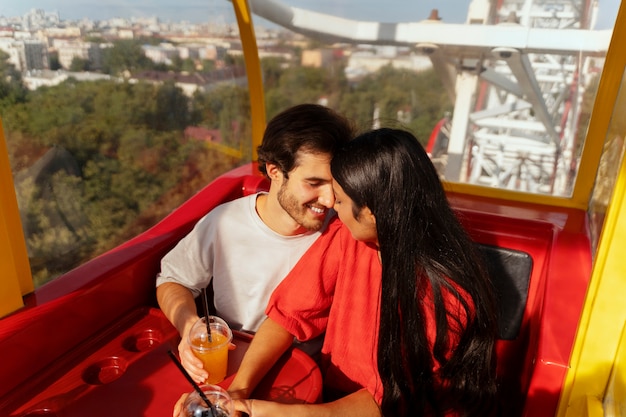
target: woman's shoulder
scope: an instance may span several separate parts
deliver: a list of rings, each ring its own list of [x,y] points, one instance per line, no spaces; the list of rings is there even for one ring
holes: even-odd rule
[[[349,231],[345,225],[341,221],[335,212],[329,214],[331,217],[327,225],[317,240],[326,243],[334,241],[338,238],[343,239],[351,236]]]

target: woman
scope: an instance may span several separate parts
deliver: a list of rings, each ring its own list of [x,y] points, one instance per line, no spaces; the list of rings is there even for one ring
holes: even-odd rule
[[[494,345],[497,333],[495,305],[491,286],[475,247],[451,210],[436,172],[423,148],[409,132],[393,129],[379,129],[364,134],[350,142],[334,156],[331,165],[336,210],[341,222],[333,222],[276,289],[266,311],[268,317],[256,335],[229,390],[235,398],[248,398],[262,377],[291,344],[293,336],[304,341],[326,332],[320,365],[325,376],[325,404],[289,405],[257,400],[236,400],[236,407],[253,417],[334,415],[339,416],[442,416],[457,415],[485,416],[493,411],[496,393]]]
[[[382,263],[382,299],[378,341],[378,370],[383,383],[382,414],[386,416],[435,414],[440,415],[449,410],[458,410],[474,415],[485,415],[485,409],[493,404],[496,391],[494,346],[496,335],[496,316],[491,285],[475,248],[449,206],[437,173],[424,150],[411,134],[402,130],[382,129],[366,134],[348,144],[342,152],[334,157],[331,164],[337,201],[335,206],[341,220],[354,232],[349,213],[343,207],[342,197],[347,198],[355,219],[371,212],[375,220],[376,240]],[[451,299],[450,306],[457,300],[461,308],[458,312],[447,310],[446,298]],[[434,318],[434,329],[426,322],[425,318]],[[432,299],[432,303],[423,303],[423,299]]]

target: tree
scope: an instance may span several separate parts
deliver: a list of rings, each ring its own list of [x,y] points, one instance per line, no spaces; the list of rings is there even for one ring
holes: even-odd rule
[[[189,123],[190,118],[189,107],[189,101],[180,87],[176,87],[173,81],[168,81],[159,87],[155,99],[155,109],[153,114],[154,126],[156,130],[183,130]]]
[[[59,60],[58,52],[56,51],[50,51],[49,54],[49,69],[55,71],[61,69],[62,67]]]
[[[296,66],[284,70],[281,75],[276,88],[268,90],[266,97],[267,112],[269,119],[282,110],[299,103],[313,103],[318,102],[321,97],[327,95],[331,90],[331,83],[329,74],[325,68],[317,68]]]
[[[378,115],[380,126],[391,126],[405,128],[411,130],[422,143],[426,143],[433,128],[446,112],[452,110],[452,104],[446,94],[437,75],[433,70],[418,72],[386,66],[375,73],[367,76],[354,85],[350,92],[344,95],[339,106],[339,110],[354,120],[358,121],[363,128],[371,128],[375,109],[379,111]],[[403,113],[403,119],[399,120],[399,112]]]
[[[274,57],[261,58],[261,63],[263,78],[263,83],[266,90],[270,90],[278,87],[279,82],[280,78],[284,71],[282,67],[285,63],[283,59],[278,58]]]
[[[14,65],[9,62],[9,55],[0,49],[0,111],[2,111],[6,108],[25,101],[27,91],[22,82],[21,74],[16,70]]]
[[[115,75],[121,75],[127,72],[132,73],[136,71],[153,68],[152,62],[145,54],[141,47],[141,43],[137,40],[131,40],[123,39],[114,41],[112,47],[108,48],[103,51],[103,62],[102,69],[104,73]]]
[[[69,70],[75,72],[89,71],[91,66],[90,61],[86,59],[85,59],[75,56],[72,60],[71,64],[70,65]]]
[[[207,59],[203,59],[201,62],[202,71],[205,72],[209,72],[214,70],[216,66],[215,64],[215,60]]]

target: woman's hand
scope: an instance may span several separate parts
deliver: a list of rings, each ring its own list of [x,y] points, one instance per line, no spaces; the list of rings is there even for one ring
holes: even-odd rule
[[[245,413],[250,417],[279,417],[282,415],[288,416],[290,406],[288,405],[277,403],[272,401],[268,401],[253,399],[238,399],[233,401],[236,410],[241,416],[241,413]]]

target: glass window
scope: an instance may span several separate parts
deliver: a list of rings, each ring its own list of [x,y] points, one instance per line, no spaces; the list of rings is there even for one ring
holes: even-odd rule
[[[275,31],[260,43],[267,89],[268,114],[298,101],[318,101],[334,107],[356,120],[362,128],[390,125],[406,126],[415,133],[427,149],[445,180],[536,194],[571,197],[590,113],[617,10],[618,4],[562,0],[549,1],[465,1],[446,3],[427,1],[360,2],[349,0],[326,2],[298,0],[269,1],[254,0],[260,26],[269,22]]]
[[[77,1],[60,4],[53,10],[41,10],[28,0],[9,4],[0,17],[0,107],[30,260],[36,287],[148,229],[219,174],[252,159],[250,109],[242,47],[231,2],[181,5],[175,8],[150,5],[120,6],[106,0],[93,7]],[[428,151],[445,181],[535,194],[568,197],[572,195],[591,109],[619,3],[575,0],[529,1],[461,0],[444,4],[433,0],[376,2],[370,1],[250,0],[262,67],[267,119],[293,104],[316,101],[334,108],[354,120],[361,130],[382,126],[404,127],[414,132]]]
[[[3,7],[0,23],[0,107],[23,228],[34,281],[36,287],[145,231],[220,174],[251,160],[250,131],[250,112],[245,68],[232,5],[226,2],[179,8],[133,5],[122,6],[104,1],[92,6],[79,2],[59,4],[54,9],[40,9],[27,0]]]

